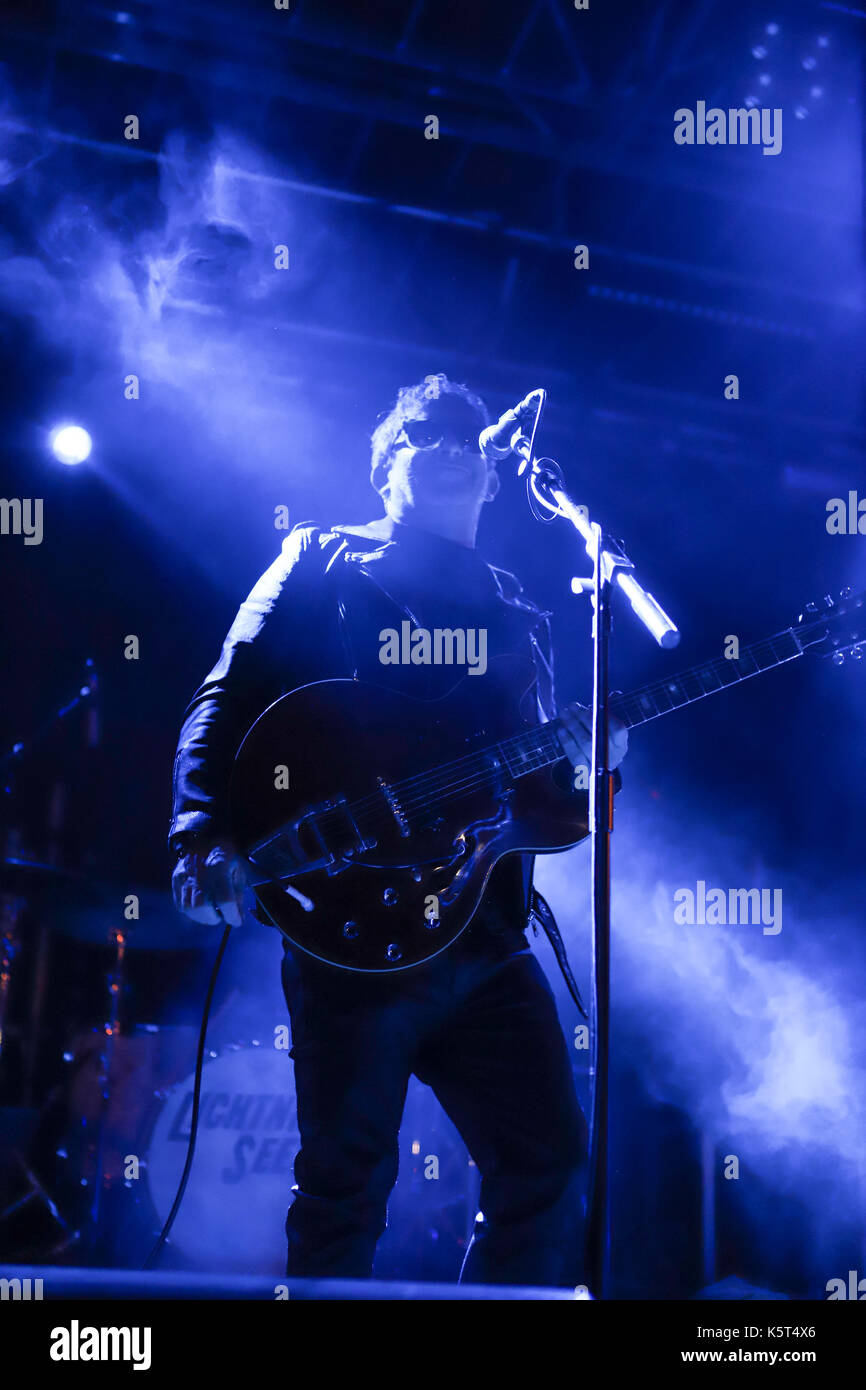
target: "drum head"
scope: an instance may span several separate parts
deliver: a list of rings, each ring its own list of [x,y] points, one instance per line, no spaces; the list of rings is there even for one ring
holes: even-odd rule
[[[293,1067],[287,1051],[253,1045],[228,1049],[204,1063],[196,1150],[187,1188],[169,1238],[172,1245],[191,1267],[203,1270],[284,1274],[286,1261],[285,1218],[291,1199],[293,1163],[299,1147]],[[193,1074],[169,1091],[151,1133],[146,1172],[149,1193],[160,1228],[168,1217],[184,1166],[190,1130],[194,1078]]]

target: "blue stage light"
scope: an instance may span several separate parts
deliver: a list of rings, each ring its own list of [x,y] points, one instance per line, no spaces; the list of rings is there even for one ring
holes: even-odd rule
[[[52,431],[50,438],[51,448],[59,462],[69,465],[76,465],[86,460],[90,454],[92,447],[91,435],[82,427],[77,425],[62,425]]]

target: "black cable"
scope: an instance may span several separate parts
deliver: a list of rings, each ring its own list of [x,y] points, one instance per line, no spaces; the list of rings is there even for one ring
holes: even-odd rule
[[[213,904],[220,920],[225,928],[210,978],[201,1024],[196,1061],[190,1134],[185,1165],[170,1213],[156,1242],[142,1266],[143,1271],[149,1269],[166,1242],[182,1201],[190,1173],[195,1150],[198,1124],[203,1063],[209,1015],[216,982],[232,928],[226,921],[219,907]]]

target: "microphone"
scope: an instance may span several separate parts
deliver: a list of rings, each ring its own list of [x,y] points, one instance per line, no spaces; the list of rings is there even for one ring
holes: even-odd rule
[[[543,402],[545,393],[542,388],[538,388],[527,395],[518,405],[504,413],[495,424],[484,429],[479,436],[479,447],[482,454],[489,461],[498,461],[507,457],[513,452],[516,439],[522,432],[523,421],[537,412]]]

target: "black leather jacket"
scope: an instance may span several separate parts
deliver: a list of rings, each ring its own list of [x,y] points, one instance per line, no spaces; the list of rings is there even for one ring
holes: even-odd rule
[[[337,526],[326,532],[311,524],[297,525],[283,543],[282,551],[242,604],[226,638],[218,661],[195,693],[185,713],[174,764],[170,844],[177,849],[190,837],[228,834],[228,789],[233,758],[247,730],[267,706],[287,691],[316,680],[350,676],[382,682],[383,667],[369,663],[379,644],[373,638],[384,625],[396,626],[413,612],[383,582],[396,532],[405,539],[406,531],[387,518],[362,526]],[[549,615],[525,598],[518,580],[508,572],[489,565],[492,611],[504,650],[525,650],[535,663],[537,717],[543,721],[556,716]],[[485,903],[496,897],[494,878],[509,890],[522,931],[530,908],[533,857],[514,855],[497,865],[478,915],[483,920]],[[425,541],[415,533],[412,548]]]
[[[398,598],[392,597],[377,578],[377,566],[392,545],[393,524],[387,518],[362,526],[338,526],[327,532],[308,524],[296,526],[283,543],[281,552],[242,604],[226,638],[219,659],[195,693],[186,710],[174,764],[172,818],[168,840],[192,834],[220,835],[228,832],[228,784],[233,758],[248,728],[267,706],[287,691],[316,680],[352,676],[382,680],[382,668],[362,669],[363,656],[373,645],[357,639],[371,620],[387,613],[392,626],[411,615]],[[534,658],[538,676],[537,695],[542,720],[556,715],[548,615],[524,597],[516,577],[489,565],[502,604],[512,615],[516,650],[522,640]],[[370,612],[370,580],[382,598],[378,612]]]

